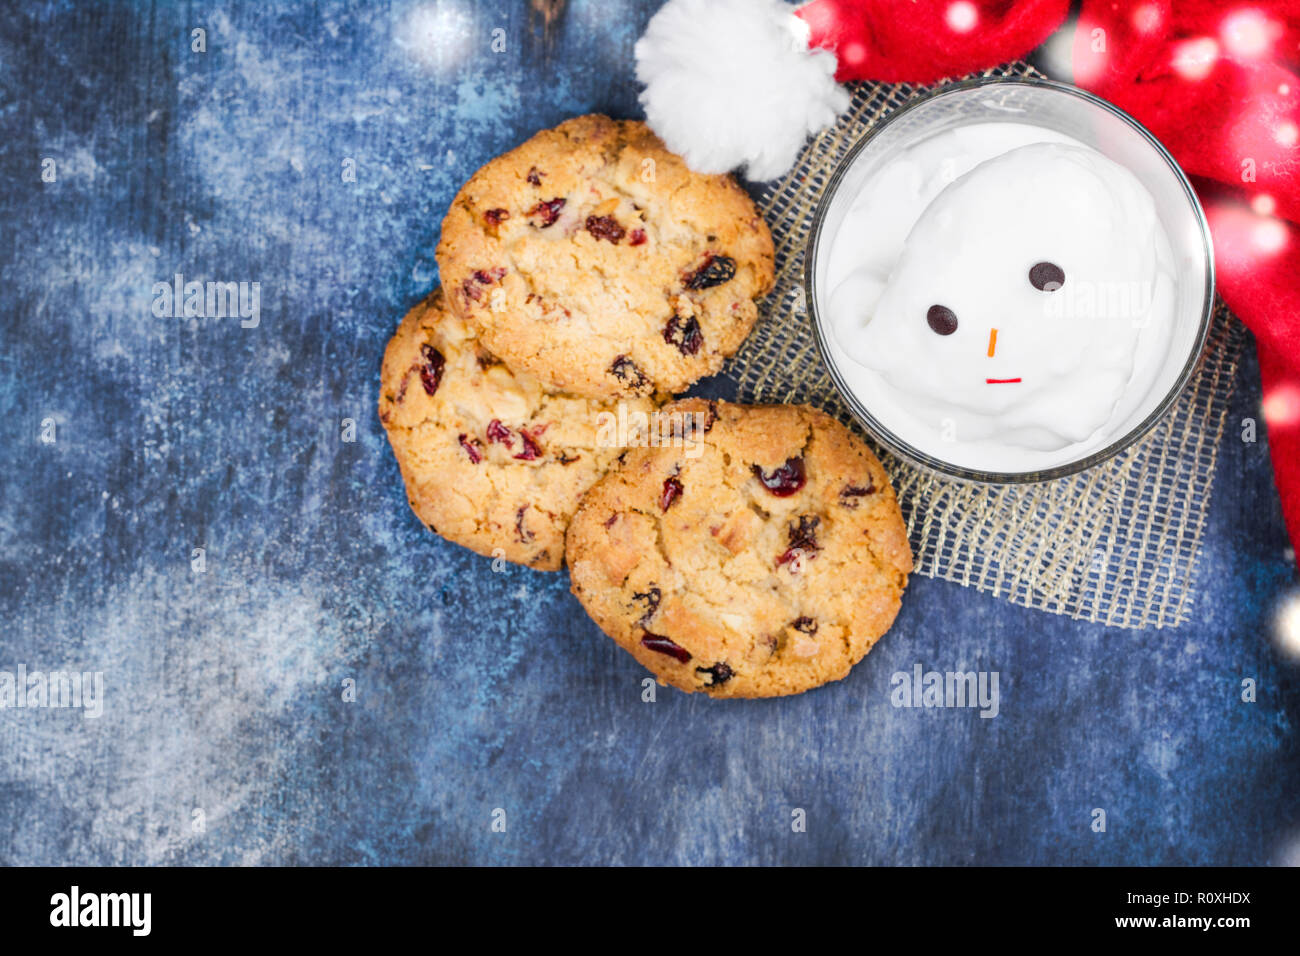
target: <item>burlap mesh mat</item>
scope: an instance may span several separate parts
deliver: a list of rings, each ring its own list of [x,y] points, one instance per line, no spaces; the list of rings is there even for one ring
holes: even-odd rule
[[[1222,435],[1244,334],[1241,325],[1221,304],[1215,314],[1204,364],[1169,415],[1137,446],[1086,472],[1054,482],[1004,487],[969,484],[935,475],[875,448],[892,477],[908,527],[918,573],[971,586],[1022,605],[1117,627],[1134,628],[1177,626],[1191,615],[1198,554]],[[777,279],[760,322],[726,373],[738,383],[740,401],[806,402],[829,411],[859,431],[820,361],[802,296],[803,257],[814,209],[837,163],[871,126],[922,90],[906,85],[864,84],[855,88],[852,105],[836,126],[812,140],[789,175],[767,187],[759,200],[776,242]],[[1038,75],[1030,66],[1016,64],[985,75]]]

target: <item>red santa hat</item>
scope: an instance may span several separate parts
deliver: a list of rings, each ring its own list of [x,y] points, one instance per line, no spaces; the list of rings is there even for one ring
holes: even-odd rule
[[[1065,18],[1070,0],[812,0],[796,7],[779,0],[669,0],[652,19],[636,47],[637,77],[645,86],[641,99],[649,123],[666,143],[700,172],[722,172],[743,167],[752,180],[774,179],[791,166],[807,136],[831,124],[850,102],[840,83],[864,79],[892,82],[928,83],[1020,57],[1040,44]]]

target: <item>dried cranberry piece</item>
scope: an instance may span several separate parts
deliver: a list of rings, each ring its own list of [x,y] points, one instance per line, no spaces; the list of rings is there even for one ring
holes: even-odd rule
[[[531,541],[534,537],[533,533],[524,528],[524,515],[529,505],[524,505],[517,510],[516,515],[516,530],[519,541],[524,542]]]
[[[502,222],[510,218],[509,213],[505,208],[496,208],[484,212],[484,219],[489,225],[496,226]]]
[[[776,563],[780,566],[795,561],[800,557],[812,558],[820,549],[815,532],[820,520],[817,516],[804,515],[799,517],[797,526],[793,524],[789,525],[789,548],[779,556]]]
[[[807,483],[803,460],[800,456],[788,459],[782,466],[765,473],[758,465],[752,466],[752,471],[768,491],[778,497],[788,497],[799,491]]]
[[[541,457],[542,451],[534,436],[526,430],[521,428],[518,432],[521,446],[521,451],[513,456],[517,460],[531,461]],[[489,442],[513,446],[516,433],[496,419],[492,419],[489,423],[486,432]]]
[[[530,169],[527,175],[527,181],[534,186],[540,186],[541,182],[541,174],[537,168],[533,165]]]
[[[557,197],[550,200],[540,202],[527,212],[527,217],[540,219],[539,228],[546,228],[554,224],[559,217],[560,212],[566,203],[565,197]]]
[[[464,280],[461,285],[462,293],[469,299],[480,301],[482,297],[482,291],[480,286],[488,285],[505,277],[507,270],[503,267],[496,267],[490,270],[476,270],[469,279]]]
[[[674,477],[668,477],[663,483],[661,495],[659,503],[661,511],[666,512],[671,505],[682,495],[684,489],[680,481]]]
[[[799,631],[806,634],[815,634],[818,628],[817,622],[812,617],[802,616],[793,621],[790,626]]]
[[[704,427],[704,432],[707,434],[714,426],[718,417],[718,407],[715,401],[710,400],[707,404],[708,415]]]
[[[629,245],[634,247],[644,244],[647,240],[647,236],[644,230],[640,229],[633,229],[629,236]]]
[[[478,441],[470,438],[465,434],[460,434],[458,437],[459,444],[463,447],[472,463],[476,464],[481,462],[483,458]]]
[[[421,353],[424,360],[419,370],[421,383],[428,395],[433,396],[438,390],[445,366],[445,359],[441,352],[427,343],[421,346]]]
[[[719,686],[730,680],[734,675],[732,668],[725,662],[719,662],[707,668],[700,667],[696,668],[697,674],[706,675],[711,679],[706,686],[715,687]]]
[[[626,386],[633,390],[638,391],[644,388],[649,383],[645,375],[631,359],[624,355],[619,355],[611,365],[609,371]]]
[[[800,515],[797,526],[791,524],[788,529],[789,533],[789,542],[791,546],[810,551],[820,550],[815,534],[817,528],[820,522],[820,517],[813,515]]]
[[[685,288],[692,290],[701,290],[717,286],[726,283],[734,277],[736,270],[735,260],[728,256],[706,253],[704,263],[684,279]]]
[[[632,594],[635,601],[644,601],[647,609],[638,620],[638,626],[644,626],[657,610],[661,600],[661,590],[657,587],[652,587],[646,592]]]
[[[844,507],[851,509],[857,508],[859,503],[857,499],[872,494],[875,490],[873,482],[869,480],[866,486],[846,485],[839,494],[840,504]]]
[[[541,455],[541,449],[533,437],[526,430],[521,429],[519,433],[523,447],[519,454],[512,456],[517,460],[530,461],[538,459]]]
[[[586,218],[585,229],[598,240],[605,239],[615,245],[625,236],[625,230],[612,216],[590,216]]]
[[[699,323],[695,317],[689,317],[683,320],[680,316],[674,315],[666,324],[663,335],[665,341],[675,346],[684,355],[693,355],[697,354],[703,342],[703,336]]]
[[[396,405],[404,402],[404,398],[409,384],[409,376],[403,376],[395,400]]]
[[[653,651],[673,657],[683,664],[691,660],[691,654],[669,638],[646,631],[641,640],[642,645]]]

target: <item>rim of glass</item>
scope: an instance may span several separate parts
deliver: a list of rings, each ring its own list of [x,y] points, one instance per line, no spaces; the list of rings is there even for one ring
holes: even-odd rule
[[[1023,484],[1054,480],[1079,473],[1109,459],[1143,439],[1168,412],[1192,378],[1204,355],[1214,306],[1215,273],[1212,242],[1208,222],[1194,190],[1182,169],[1159,140],[1138,121],[1111,103],[1073,85],[1052,80],[1021,77],[982,77],[954,82],[917,97],[890,114],[853,145],[831,175],[815,208],[806,249],[803,286],[818,352],[842,399],[865,429],[892,452],[912,462],[958,479],[997,484]],[[828,210],[841,182],[861,152],[894,121],[912,111],[942,97],[982,87],[1001,85],[1036,86],[1081,99],[1115,116],[1137,131],[1162,159],[1178,181],[1191,208],[1200,231],[1206,262],[1206,275],[1200,321],[1195,342],[1174,385],[1145,419],[1107,446],[1080,459],[1048,469],[1029,472],[999,472],[968,468],[940,460],[905,442],[877,420],[849,388],[831,358],[817,304],[815,272],[818,245]]]

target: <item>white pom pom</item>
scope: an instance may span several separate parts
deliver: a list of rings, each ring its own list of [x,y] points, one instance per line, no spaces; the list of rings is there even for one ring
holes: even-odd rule
[[[646,86],[640,97],[650,125],[672,151],[681,154],[694,171],[716,174],[744,166],[751,180],[769,180],[790,169],[808,135],[830,125],[849,104],[849,94],[833,80],[837,62],[831,53],[807,48],[807,29],[783,0],[669,0],[651,20],[635,49],[638,80]]]

